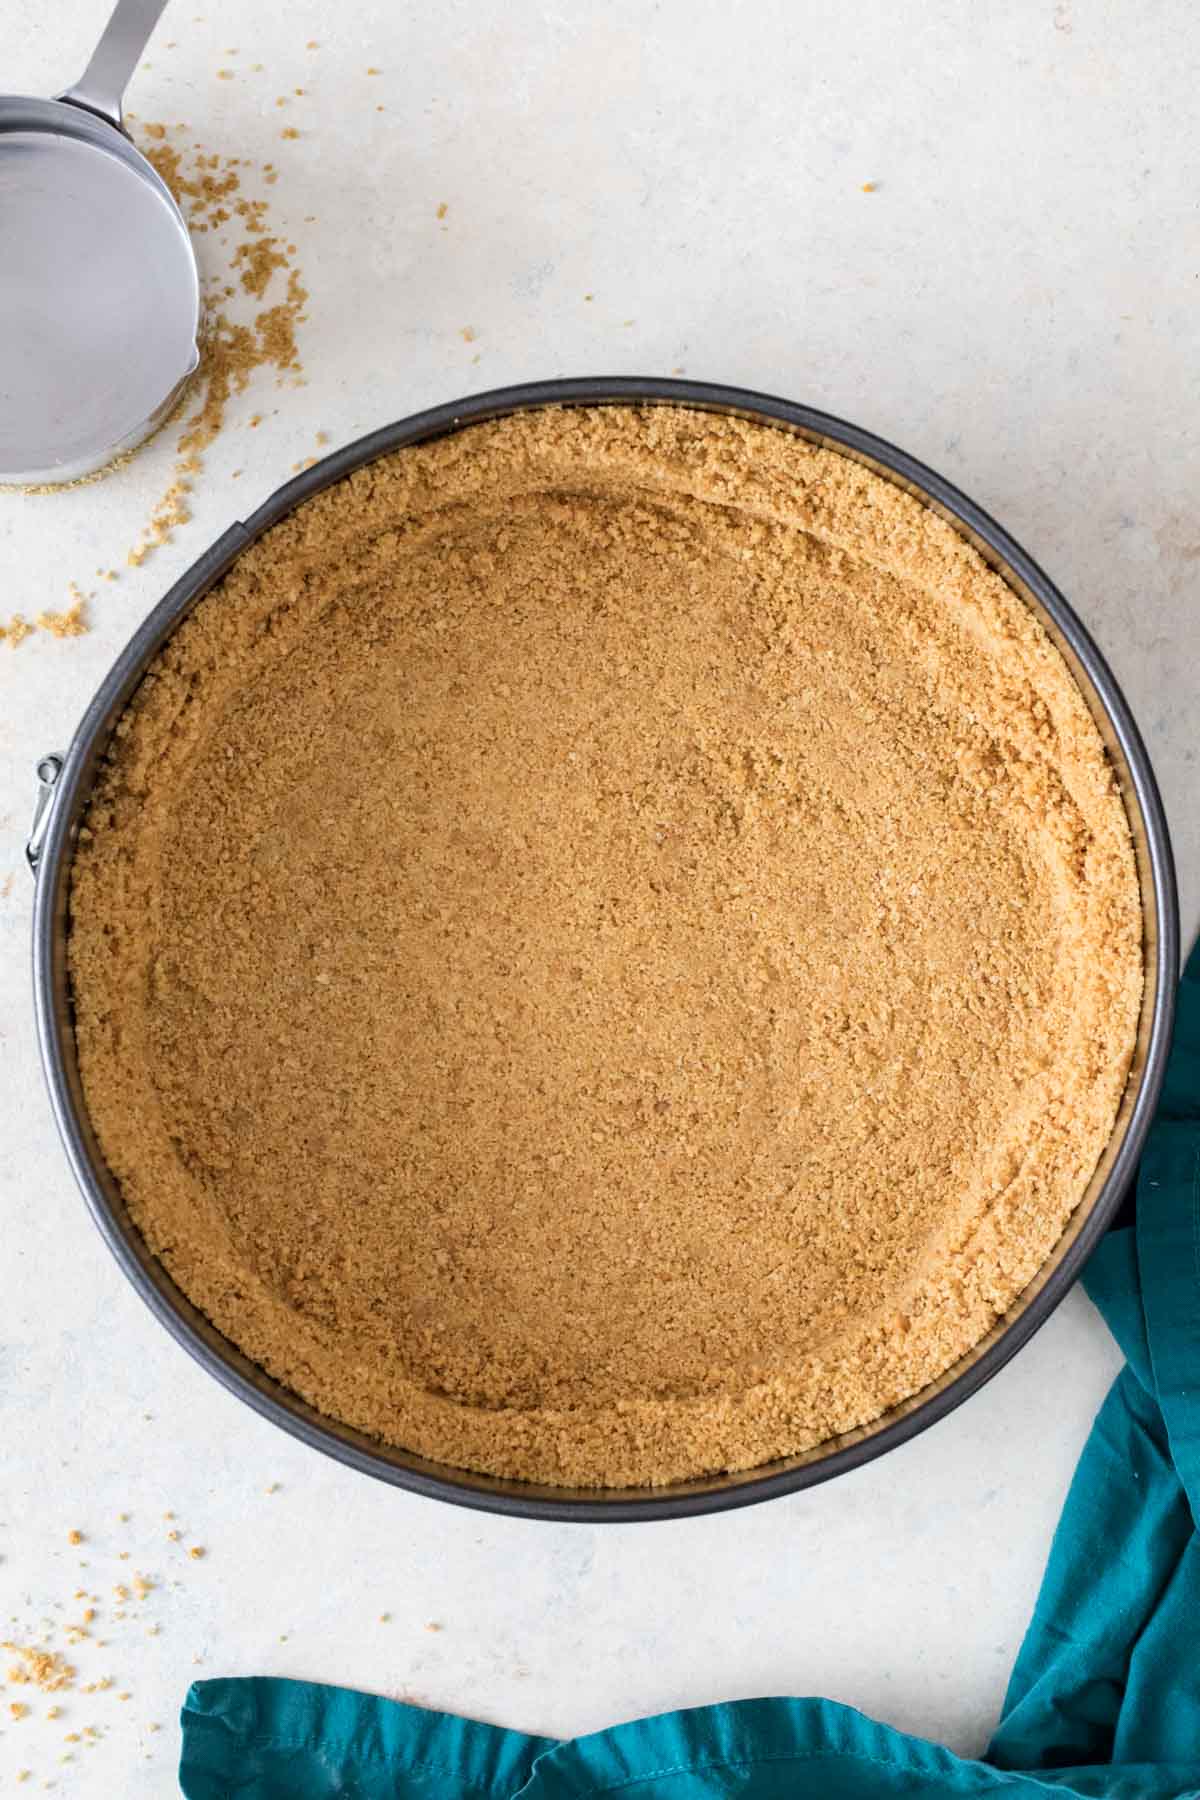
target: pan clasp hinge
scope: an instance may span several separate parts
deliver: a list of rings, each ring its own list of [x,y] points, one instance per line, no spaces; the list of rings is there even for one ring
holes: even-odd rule
[[[37,766],[38,789],[30,832],[25,849],[26,860],[33,875],[37,876],[44,837],[49,823],[49,815],[55,789],[63,768],[63,757],[55,752],[42,757]]]

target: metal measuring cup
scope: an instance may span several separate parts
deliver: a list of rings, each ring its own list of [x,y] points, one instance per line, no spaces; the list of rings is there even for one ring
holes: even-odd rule
[[[147,437],[167,417],[199,361],[200,281],[187,226],[165,183],[123,132],[122,93],[165,6],[165,0],[120,0],[81,79],[54,100],[0,96],[0,484],[64,483],[94,472]]]

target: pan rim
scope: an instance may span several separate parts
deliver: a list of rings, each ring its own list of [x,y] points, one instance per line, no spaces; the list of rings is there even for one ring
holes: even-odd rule
[[[679,379],[628,376],[565,378],[494,389],[424,410],[357,439],[281,486],[242,523],[235,523],[183,574],[130,638],[85,711],[59,775],[39,867],[33,926],[35,1009],[41,1055],[59,1135],[95,1223],[132,1286],[182,1347],[229,1390],[292,1435],[354,1469],[431,1498],[490,1512],[538,1519],[594,1523],[689,1517],[741,1507],[819,1484],[896,1448],[950,1413],[1003,1367],[1055,1310],[1110,1223],[1138,1161],[1162,1085],[1173,1022],[1179,961],[1178,901],[1168,828],[1149,756],[1126,701],[1102,654],[1058,588],[1003,527],[947,480],[883,438],[826,412],[736,386]],[[161,1268],[156,1279],[107,1193],[80,1116],[83,1102],[70,1078],[74,1050],[65,997],[65,902],[73,837],[96,759],[146,666],[177,624],[252,542],[312,496],[382,455],[514,412],[546,406],[667,404],[730,413],[783,427],[857,457],[924,499],[994,558],[1019,592],[1028,591],[1084,673],[1115,739],[1129,781],[1122,786],[1128,813],[1132,792],[1144,837],[1143,918],[1153,929],[1146,974],[1154,988],[1143,1016],[1145,1053],[1121,1139],[1099,1189],[1069,1243],[1052,1254],[1031,1297],[939,1380],[881,1419],[798,1459],[657,1488],[583,1491],[500,1480],[400,1455],[322,1416],[254,1368],[236,1348],[203,1322]]]

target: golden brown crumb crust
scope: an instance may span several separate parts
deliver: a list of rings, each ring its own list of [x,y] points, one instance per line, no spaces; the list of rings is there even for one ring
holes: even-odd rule
[[[1012,1304],[1058,1240],[1110,1134],[1134,1043],[1142,980],[1139,893],[1127,821],[1096,727],[1058,652],[1026,607],[948,524],[855,462],[766,426],[672,407],[527,412],[380,460],[309,502],[247,552],[162,651],[120,722],[75,855],[70,956],[86,1102],[135,1221],[184,1291],[250,1356],[323,1412],[430,1458],[507,1476],[583,1486],[657,1483],[760,1464],[866,1422],[943,1373]]]

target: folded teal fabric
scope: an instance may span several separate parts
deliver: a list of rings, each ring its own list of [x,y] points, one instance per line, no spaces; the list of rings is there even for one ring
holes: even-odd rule
[[[194,1684],[183,1708],[182,1792],[195,1800],[573,1800],[618,1793],[626,1800],[799,1800],[865,1800],[869,1796],[1093,1796],[1111,1800],[1198,1800],[1200,1793],[1200,1165],[1200,952],[1194,951],[1185,972],[1168,1080],[1139,1174],[1135,1226],[1108,1234],[1084,1280],[1128,1359],[1088,1439],[1059,1525],[1035,1613],[1017,1660],[997,1732],[983,1760],[966,1760],[825,1699],[771,1698],[653,1716],[568,1742],[541,1739],[345,1690],[267,1678],[216,1680]]]

